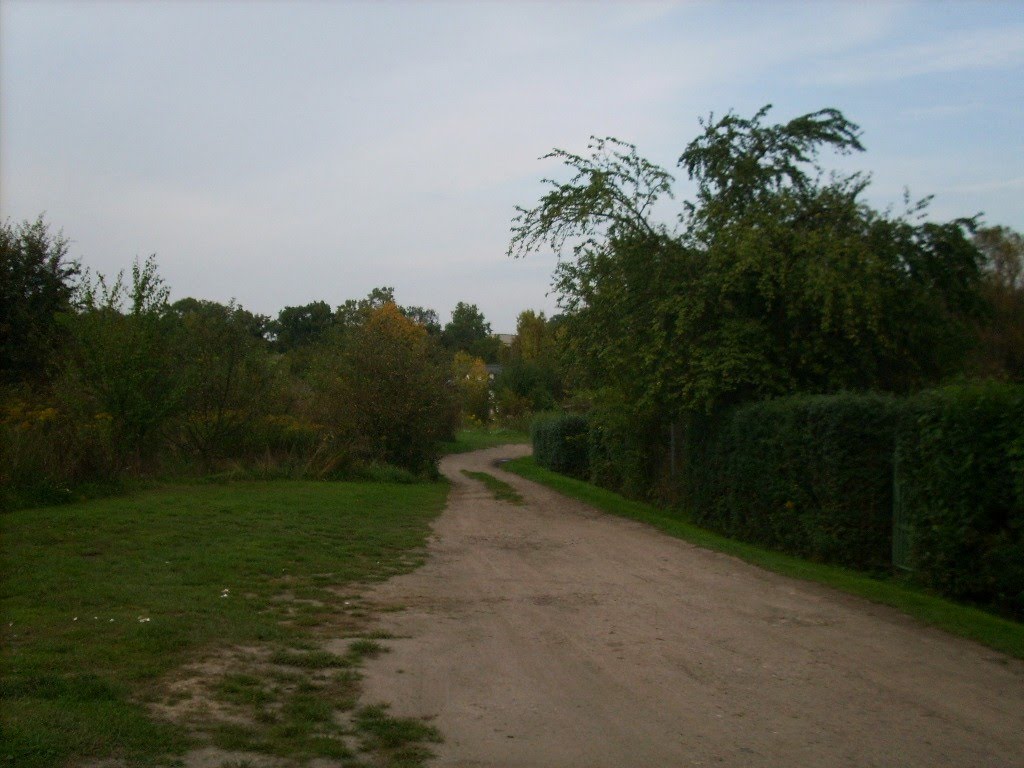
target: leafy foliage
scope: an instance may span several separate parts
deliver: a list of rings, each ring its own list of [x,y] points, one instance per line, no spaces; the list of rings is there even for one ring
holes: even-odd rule
[[[586,418],[579,415],[564,413],[537,414],[531,426],[531,439],[535,459],[539,465],[553,471],[577,477],[585,477],[588,465],[588,424]]]
[[[316,301],[305,305],[281,309],[274,326],[278,348],[285,351],[323,340],[334,323],[334,316],[329,305],[323,301]]]
[[[0,392],[0,508],[70,500],[79,494],[116,489],[124,477],[170,473],[219,472],[252,477],[352,477],[410,481],[433,473],[441,442],[452,438],[457,414],[450,361],[439,345],[436,312],[418,307],[398,307],[391,288],[377,288],[364,299],[346,301],[333,313],[326,301],[284,309],[275,322],[237,306],[187,297],[173,303],[153,256],[112,278],[87,271],[79,278],[78,265],[66,263],[67,244],[40,220],[3,229],[4,264],[22,275],[27,312],[15,311],[17,346],[38,339],[40,356],[12,361],[3,375],[12,377]],[[486,383],[472,406],[486,418],[488,402]],[[48,303],[30,293],[31,284],[50,297]]]
[[[341,354],[343,376],[338,379],[338,400],[358,438],[355,443],[361,456],[373,460],[390,463],[416,471],[431,469],[438,456],[440,442],[453,436],[457,413],[454,395],[448,384],[448,371],[424,329],[404,316],[395,304],[389,303],[371,312],[366,322],[353,332]]]
[[[943,224],[919,222],[928,201],[911,206],[900,216],[874,211],[860,199],[868,181],[859,175],[824,177],[817,158],[824,149],[845,153],[860,150],[859,129],[834,110],[823,110],[777,125],[764,124],[767,106],[748,120],[732,114],[703,123],[704,133],[685,150],[679,162],[697,185],[697,194],[680,211],[681,234],[652,219],[656,203],[672,194],[672,176],[637,155],[635,147],[612,139],[593,140],[588,157],[557,150],[548,156],[563,160],[574,176],[565,184],[554,183],[534,209],[519,209],[509,253],[517,257],[549,245],[561,255],[554,282],[564,309],[567,354],[591,386],[622,385],[628,399],[671,415],[711,411],[731,403],[793,392],[875,388],[904,391],[935,381],[961,364],[971,322],[979,311],[980,254],[966,237],[975,223],[967,218]]]
[[[139,464],[152,452],[157,434],[183,406],[182,348],[174,343],[176,328],[168,306],[169,290],[158,273],[155,258],[151,256],[144,262],[136,261],[132,269],[131,284],[126,283],[123,271],[112,282],[102,275],[87,274],[80,293],[81,312],[68,318],[68,327],[74,344],[66,360],[60,384],[62,401],[105,416],[110,422],[112,444],[119,464]]]
[[[481,424],[486,424],[489,418],[490,404],[490,374],[483,360],[458,350],[455,354],[452,364],[452,378],[458,394],[460,409],[464,417]]]
[[[40,378],[64,338],[58,317],[71,311],[75,279],[81,273],[78,262],[68,260],[68,242],[61,233],[53,234],[41,215],[34,221],[15,225],[8,221],[0,227],[0,383]]]
[[[452,313],[452,318],[441,333],[441,340],[445,347],[453,352],[462,351],[476,357],[480,357],[486,362],[494,362],[497,358],[499,341],[492,337],[491,326],[476,305],[458,302]]]
[[[996,605],[1024,618],[1024,387],[991,383],[981,385],[963,385],[925,392],[912,400],[900,430],[897,453],[897,483],[900,506],[911,528],[910,562],[915,578],[947,595]]]
[[[872,570],[887,570],[891,560],[893,448],[898,405],[891,396],[846,394],[798,396],[744,405],[712,419],[696,417],[689,428],[687,467],[687,501],[695,522],[727,535],[819,561]]]
[[[1024,383],[1024,236],[1006,227],[989,227],[978,231],[973,241],[985,258],[982,290],[991,310],[978,325],[979,342],[976,354],[979,373]]]

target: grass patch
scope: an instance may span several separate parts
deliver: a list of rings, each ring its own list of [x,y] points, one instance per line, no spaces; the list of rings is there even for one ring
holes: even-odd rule
[[[347,658],[324,650],[302,652],[280,650],[273,653],[269,659],[271,663],[283,666],[297,667],[301,669],[314,670],[351,666],[351,661]]]
[[[502,464],[503,468],[609,513],[646,523],[668,534],[688,541],[698,546],[732,555],[755,565],[786,576],[815,582],[895,608],[925,623],[980,643],[1017,658],[1024,659],[1024,625],[975,608],[954,603],[893,579],[874,578],[852,570],[812,562],[725,537],[694,525],[676,514],[644,503],[626,499],[619,495],[591,484],[552,472],[537,466],[532,457],[522,457]]]
[[[434,755],[424,744],[429,743],[441,743],[443,739],[437,729],[421,720],[413,718],[395,718],[388,713],[386,704],[361,708],[355,715],[353,721],[363,749],[382,756],[388,764],[397,768],[418,768]]]
[[[488,473],[476,471],[470,471],[463,469],[462,473],[466,476],[484,483],[484,484],[492,493],[497,500],[506,502],[517,505],[522,505],[524,502],[522,497],[512,486]]]
[[[446,455],[462,453],[509,444],[527,444],[531,441],[527,433],[505,428],[477,428],[475,429],[463,429],[458,432],[454,441],[442,443],[442,453]]]
[[[186,665],[226,652],[223,672],[210,681],[209,697],[248,714],[253,725],[206,724],[215,743],[283,755],[298,761],[341,754],[339,726],[325,720],[325,711],[354,707],[352,666],[382,648],[368,638],[342,656],[318,650],[322,637],[356,635],[368,629],[364,611],[347,604],[336,587],[383,579],[410,568],[447,496],[446,483],[345,483],[279,481],[267,483],[176,485],[139,491],[126,496],[0,514],[3,574],[0,590],[0,764],[30,768],[114,759],[132,767],[167,764],[197,742],[189,727],[153,717],[146,703],[187,700],[189,695],[166,689]],[[246,658],[238,649],[276,648],[272,665],[265,651]]]

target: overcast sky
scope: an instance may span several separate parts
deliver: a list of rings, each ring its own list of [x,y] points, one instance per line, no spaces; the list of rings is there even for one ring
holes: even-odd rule
[[[46,218],[72,240],[72,255],[94,269],[110,274],[153,252],[175,298],[236,299],[253,311],[274,314],[282,307],[322,299],[335,306],[381,285],[394,285],[398,302],[436,308],[444,321],[458,300],[478,304],[496,331],[512,331],[520,309],[554,310],[549,288],[554,257],[540,255],[518,262],[505,257],[515,204],[533,205],[558,167],[537,159],[554,146],[581,151],[592,133],[636,142],[641,154],[670,168],[709,112],[750,114],[770,101],[776,121],[832,106],[863,127],[866,152],[842,164],[874,174],[869,199],[876,206],[899,205],[906,186],[914,197],[935,194],[932,214],[939,219],[984,212],[986,222],[1024,230],[1024,6],[1019,2],[838,3],[386,2],[54,2],[3,0],[0,4],[0,207],[4,219]]]

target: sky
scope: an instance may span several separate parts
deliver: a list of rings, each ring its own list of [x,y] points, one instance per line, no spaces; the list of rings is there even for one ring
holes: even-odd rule
[[[506,257],[515,206],[533,206],[544,192],[543,177],[566,178],[557,162],[539,159],[554,147],[581,152],[591,135],[619,137],[677,175],[677,201],[693,189],[675,162],[710,113],[750,115],[769,102],[773,122],[833,106],[862,128],[866,152],[847,158],[824,157],[826,167],[872,174],[867,200],[878,208],[901,207],[905,189],[915,198],[935,195],[929,214],[937,220],[982,213],[985,224],[1024,229],[1024,2],[614,2],[246,2],[1,0],[0,5],[0,218],[14,222],[44,216],[71,240],[71,257],[108,276],[153,253],[174,300],[187,296],[240,304],[264,315],[320,299],[336,305],[383,285],[394,286],[398,303],[435,308],[444,323],[457,302],[477,304],[496,332],[511,332],[522,309],[557,311],[550,284],[556,256],[542,252],[518,261]]]

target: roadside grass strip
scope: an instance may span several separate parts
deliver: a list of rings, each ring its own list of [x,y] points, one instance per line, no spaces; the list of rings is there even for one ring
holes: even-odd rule
[[[342,766],[421,765],[440,734],[422,723],[392,718],[376,702],[359,702],[361,661],[387,651],[371,624],[377,609],[360,599],[361,586],[407,571],[421,563],[430,523],[444,507],[447,483],[343,483],[276,481],[172,486],[82,503],[30,509],[0,515],[3,576],[0,595],[0,764],[30,768],[84,764],[137,766],[176,765],[190,749],[214,746],[226,751],[225,765],[264,764],[266,754],[280,758],[283,765],[303,765],[322,757]],[[399,745],[380,736],[390,730],[406,734]]]
[[[477,471],[471,471],[463,469],[461,473],[472,479],[478,480],[483,483],[497,500],[507,502],[516,505],[520,505],[524,504],[523,498],[512,486],[488,473]]]
[[[534,481],[605,512],[643,522],[663,532],[701,547],[725,553],[779,574],[822,584],[875,602],[893,607],[922,622],[975,641],[1019,659],[1024,659],[1024,625],[970,606],[960,605],[893,579],[877,578],[843,568],[812,562],[725,537],[694,525],[677,513],[665,511],[648,504],[627,499],[613,492],[539,467],[529,455],[503,463],[502,468]]]

